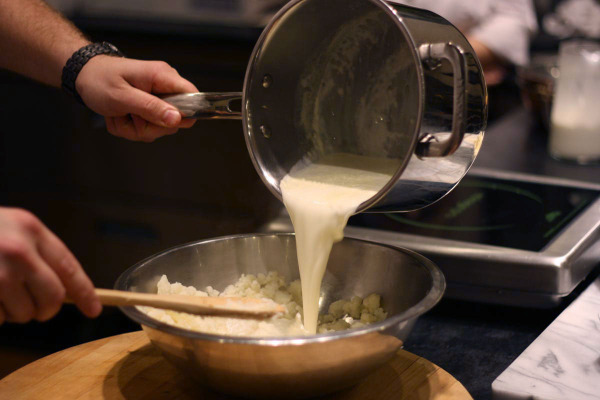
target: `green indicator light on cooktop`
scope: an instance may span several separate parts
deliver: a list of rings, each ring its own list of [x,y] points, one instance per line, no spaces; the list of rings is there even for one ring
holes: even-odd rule
[[[561,216],[562,212],[558,210],[557,210],[550,212],[545,215],[545,219],[548,223],[552,223],[557,218]]]
[[[478,192],[471,195],[464,200],[457,202],[445,215],[445,219],[451,219],[455,218],[463,213],[474,205],[480,202],[484,198],[484,194],[482,192]]]

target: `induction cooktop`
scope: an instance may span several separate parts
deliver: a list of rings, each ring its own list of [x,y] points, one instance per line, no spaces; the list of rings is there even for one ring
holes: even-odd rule
[[[345,235],[411,249],[428,257],[443,270],[448,284],[446,295],[454,298],[533,307],[545,307],[557,304],[577,286],[595,266],[600,265],[600,185],[549,177],[485,170],[471,170],[453,191],[436,203],[423,209],[407,213],[363,213],[351,217]],[[285,214],[265,226],[266,231],[293,231],[289,217]]]
[[[395,232],[403,232],[415,235],[448,239],[469,243],[476,243],[537,252],[541,251],[574,219],[597,198],[600,192],[593,189],[553,185],[539,182],[509,181],[487,177],[468,176],[456,189],[435,205],[411,213],[365,213],[354,216],[350,222],[350,226],[359,226]]]

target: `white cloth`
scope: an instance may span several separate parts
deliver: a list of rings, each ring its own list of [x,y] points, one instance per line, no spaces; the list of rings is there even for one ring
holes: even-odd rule
[[[600,3],[596,0],[565,0],[558,5],[553,13],[546,15],[542,23],[547,32],[559,38],[563,39],[575,36],[584,36],[589,38],[600,39]]]
[[[531,0],[394,0],[394,2],[429,10],[447,19],[467,36],[477,40],[486,46],[498,56],[518,66],[526,65],[529,60],[529,45],[531,35],[537,31],[537,25],[534,8]]]

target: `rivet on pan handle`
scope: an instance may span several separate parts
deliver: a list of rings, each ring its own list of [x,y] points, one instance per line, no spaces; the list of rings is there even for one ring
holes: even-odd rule
[[[441,157],[453,154],[461,144],[466,128],[466,79],[467,62],[464,53],[460,47],[452,43],[436,43],[434,44],[425,44],[420,46],[419,51],[422,61],[427,65],[432,65],[434,69],[437,61],[444,59],[448,60],[453,68],[453,109],[452,130],[449,137],[441,140],[435,134],[427,133],[421,137],[416,148],[416,154],[420,157]]]

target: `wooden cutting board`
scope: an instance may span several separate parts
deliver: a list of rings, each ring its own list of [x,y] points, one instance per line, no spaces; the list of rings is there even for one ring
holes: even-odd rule
[[[225,397],[202,388],[170,365],[151,344],[143,332],[139,331],[111,337],[87,343],[64,350],[31,363],[0,380],[0,399],[42,399],[46,400],[61,399],[75,400],[80,399],[133,400],[141,399],[216,400]],[[423,400],[427,399],[446,400],[473,400],[466,389],[447,372],[426,360],[406,351],[400,350],[395,358],[350,390],[330,396],[325,399],[346,400],[372,399],[381,400]]]

